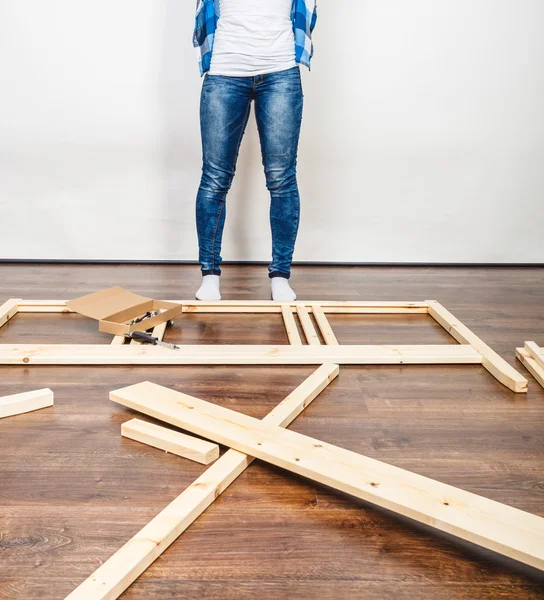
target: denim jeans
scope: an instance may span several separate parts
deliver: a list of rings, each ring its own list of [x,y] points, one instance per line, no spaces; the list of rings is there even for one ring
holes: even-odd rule
[[[196,202],[196,217],[199,246],[199,260],[203,274],[220,274],[222,237],[226,213],[226,197],[234,177],[239,150],[250,113],[251,103],[255,101],[255,114],[258,128],[267,187],[270,193],[270,222],[272,238],[272,261],[268,268],[270,277],[278,276],[289,278],[292,259],[299,224],[300,202],[296,172],[298,143],[302,118],[303,100],[300,70],[298,66],[284,71],[249,77],[233,77],[207,74],[203,82],[200,111],[203,160],[202,176]]]

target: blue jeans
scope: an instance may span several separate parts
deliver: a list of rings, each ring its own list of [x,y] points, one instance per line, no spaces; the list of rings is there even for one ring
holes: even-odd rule
[[[298,143],[302,118],[303,96],[299,66],[284,71],[251,77],[233,77],[207,74],[203,82],[200,114],[203,157],[202,175],[196,202],[196,217],[199,246],[199,260],[203,274],[220,274],[222,236],[226,213],[226,198],[234,176],[240,146],[250,113],[251,101],[255,100],[255,113],[259,134],[267,187],[271,195],[270,220],[272,239],[272,262],[269,267],[269,276],[289,278],[292,259],[299,224],[300,202],[296,173]]]

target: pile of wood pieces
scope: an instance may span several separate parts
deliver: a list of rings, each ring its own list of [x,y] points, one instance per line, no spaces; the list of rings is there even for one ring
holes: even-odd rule
[[[285,304],[271,302],[167,303],[133,295],[115,287],[97,295],[85,297],[79,311],[99,321],[99,328],[114,335],[109,345],[0,345],[0,364],[24,365],[47,364],[312,364],[321,366],[261,421],[151,382],[144,382],[110,392],[110,400],[200,437],[132,418],[121,426],[121,435],[205,465],[213,463],[204,473],[66,598],[72,600],[110,600],[118,597],[256,458],[268,463],[537,568],[544,571],[544,519],[540,517],[304,435],[285,429],[338,375],[340,364],[480,364],[505,386],[517,393],[527,392],[527,380],[438,302],[297,302]],[[174,351],[156,346],[139,346],[130,336],[135,326],[142,327],[141,311],[155,319],[148,330],[161,341],[167,326],[166,318],[188,312],[257,312],[280,313],[290,344],[277,346],[182,345]],[[451,333],[460,345],[373,346],[369,345],[339,345],[325,313],[426,313]],[[0,308],[0,327],[19,312],[73,312],[77,304],[61,301],[11,299]],[[0,398],[0,418],[53,405],[53,393],[47,389]],[[517,356],[544,386],[544,356],[535,343],[527,342]],[[221,457],[218,443],[229,448]]]
[[[535,342],[529,341],[525,343],[524,348],[516,348],[516,356],[524,365],[543,388],[544,386],[544,350],[538,346]]]

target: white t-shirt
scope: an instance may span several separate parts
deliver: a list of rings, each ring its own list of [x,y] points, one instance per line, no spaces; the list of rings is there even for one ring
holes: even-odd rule
[[[219,4],[219,15],[218,26],[215,37],[209,74],[243,77],[259,75],[284,70],[296,66],[294,33],[291,18],[292,0],[216,0]]]

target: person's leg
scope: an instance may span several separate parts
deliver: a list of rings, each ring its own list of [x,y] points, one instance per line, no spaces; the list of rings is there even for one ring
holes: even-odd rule
[[[199,260],[203,277],[202,285],[196,294],[198,300],[220,300],[219,280],[221,259],[221,245],[226,213],[226,197],[234,176],[240,144],[249,118],[253,86],[252,78],[242,78],[206,75],[202,87],[200,113],[203,160],[202,175],[196,201],[196,219],[199,247]]]
[[[299,225],[300,203],[296,171],[298,144],[302,118],[303,96],[299,67],[284,71],[265,75],[258,79],[256,84],[255,109],[260,138],[267,185],[271,195],[270,220],[272,239],[272,261],[269,267],[269,276],[272,280],[272,295],[275,300],[289,301],[297,298],[287,282],[290,276],[292,259]]]

